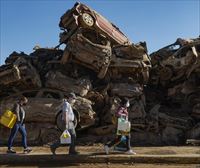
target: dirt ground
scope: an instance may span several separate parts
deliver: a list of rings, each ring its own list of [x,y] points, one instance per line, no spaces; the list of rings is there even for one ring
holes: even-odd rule
[[[200,168],[200,163],[198,164],[150,164],[140,163],[142,164],[136,163],[127,163],[121,164],[123,163],[116,164],[112,163],[108,163],[86,164],[76,164],[60,165],[59,163],[47,164],[49,163],[41,164],[32,164],[30,163],[26,165],[25,164],[17,165],[0,165],[0,167],[12,167],[17,168],[21,167],[23,168],[28,167],[33,168],[48,167],[46,168],[53,167],[58,167],[79,168],[122,168],[126,165],[126,168]],[[132,149],[138,154],[135,156],[140,156],[161,155],[159,156],[166,155],[170,155],[172,156],[177,155],[186,156],[199,155],[200,158],[200,147],[198,146],[165,146],[163,147],[132,147]],[[105,153],[103,149],[103,145],[101,144],[96,144],[93,146],[77,146],[77,150],[82,154],[100,153],[100,154],[104,155]],[[33,151],[30,155],[40,155],[42,154],[47,155],[51,155],[51,153],[49,147],[44,147],[38,146],[36,147],[32,147]],[[67,154],[68,152],[68,147],[64,146],[57,149],[56,153],[59,155],[60,154]],[[23,148],[19,147],[14,147],[14,149],[18,152],[16,153],[21,155]],[[0,154],[5,154],[7,149],[6,147],[0,147]],[[119,153],[112,150],[111,154],[117,155]]]
[[[200,147],[198,146],[166,146],[162,147],[132,147],[133,150],[139,155],[179,155],[184,155],[199,154],[200,156]],[[104,146],[101,144],[96,144],[92,146],[77,146],[77,150],[82,154],[93,153],[105,153],[104,150]],[[48,146],[35,146],[31,148],[33,149],[32,155],[33,154],[51,154],[50,149]],[[59,147],[56,152],[57,154],[61,154],[68,153],[68,147],[64,146],[60,147]],[[0,154],[2,154],[6,152],[7,148],[5,147],[0,147]],[[23,149],[22,147],[14,147],[14,149],[18,152],[16,153],[21,153]],[[112,152],[113,152],[112,148],[111,151]]]
[[[24,168],[27,167],[31,168],[48,167],[46,168],[53,167],[74,168],[78,167],[83,168],[123,168],[125,166],[127,168],[200,168],[200,163],[199,165],[187,164],[175,165],[177,164],[136,164],[132,163],[134,164],[83,164],[65,165],[57,165],[59,164],[51,165],[46,164],[34,165],[19,165],[13,166],[12,164],[12,167],[16,168],[20,168],[20,167]],[[11,167],[8,165],[2,165],[1,167]]]

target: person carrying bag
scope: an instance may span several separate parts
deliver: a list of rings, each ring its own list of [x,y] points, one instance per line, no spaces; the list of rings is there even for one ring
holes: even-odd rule
[[[117,126],[116,137],[114,140],[108,143],[104,146],[104,151],[105,149],[106,154],[109,154],[109,150],[111,147],[116,145],[120,143],[122,136],[125,135],[126,137],[126,146],[127,150],[126,153],[129,154],[136,154],[132,149],[131,151],[130,140],[131,136],[130,135],[130,129],[131,125],[129,121],[128,120],[128,113],[127,108],[130,106],[129,101],[127,98],[123,98],[121,102],[121,104],[117,111],[115,115],[116,119],[114,120],[117,121],[116,126]]]
[[[53,144],[50,147],[51,151],[55,156],[55,152],[58,147],[62,144],[70,144],[69,153],[71,155],[76,155],[80,153],[75,150],[76,142],[76,134],[74,122],[75,117],[71,105],[75,103],[76,97],[77,96],[73,93],[71,93],[67,96],[69,97],[64,97],[62,107],[62,120],[64,121],[66,128],[66,129],[62,134],[59,140],[58,140]]]
[[[19,131],[22,136],[22,145],[24,148],[24,153],[29,153],[33,150],[27,146],[27,134],[24,122],[26,113],[23,107],[24,106],[28,103],[28,99],[26,97],[22,96],[23,97],[19,98],[18,102],[14,104],[13,110],[12,110],[13,112],[16,116],[16,121],[13,127],[12,127],[8,141],[8,148],[7,153],[16,153],[16,152],[12,147],[14,140],[18,132]]]

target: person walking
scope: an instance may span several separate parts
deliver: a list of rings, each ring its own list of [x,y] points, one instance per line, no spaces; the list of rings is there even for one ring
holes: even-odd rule
[[[71,136],[71,143],[69,149],[69,154],[72,155],[76,155],[80,153],[75,150],[76,145],[76,134],[74,120],[75,120],[75,116],[73,110],[71,106],[72,105],[75,103],[76,99],[76,95],[74,93],[70,93],[68,96],[64,97],[63,101],[62,110],[62,120],[64,121],[66,128],[69,132]],[[60,140],[60,139],[55,142],[55,143],[50,146],[51,151],[54,155],[56,154],[55,152],[57,148],[61,145]]]
[[[16,114],[17,118],[17,120],[15,124],[11,130],[11,132],[8,141],[8,148],[7,153],[15,153],[17,152],[13,149],[12,148],[13,143],[18,131],[19,131],[22,136],[22,145],[24,148],[24,153],[28,153],[32,151],[32,149],[27,146],[27,133],[25,127],[24,121],[25,119],[25,115],[26,113],[23,107],[24,106],[28,103],[28,99],[24,96],[20,98],[16,104],[14,104],[13,113]]]
[[[123,98],[121,102],[120,106],[117,111],[115,115],[116,119],[117,122],[119,117],[120,119],[121,117],[126,119],[127,121],[128,119],[128,113],[127,108],[130,106],[129,101],[127,98]],[[107,155],[108,153],[109,155],[109,149],[113,146],[119,144],[121,141],[121,139],[123,135],[116,135],[116,137],[113,141],[106,143],[105,147],[104,145],[104,149]],[[126,139],[126,146],[127,150],[126,153],[129,154],[136,154],[132,149],[131,151],[130,140],[131,136],[129,132],[128,135],[125,135]]]

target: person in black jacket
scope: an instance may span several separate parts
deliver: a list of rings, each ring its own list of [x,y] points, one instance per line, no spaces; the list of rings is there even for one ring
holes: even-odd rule
[[[22,137],[22,144],[24,148],[24,153],[28,153],[32,151],[32,149],[27,147],[27,135],[24,123],[25,115],[25,111],[23,107],[23,106],[27,104],[28,100],[27,98],[23,96],[19,100],[15,105],[14,103],[13,113],[15,113],[17,117],[17,120],[15,124],[11,130],[11,132],[8,141],[8,148],[7,153],[16,153],[12,148],[13,142],[16,136],[18,131],[21,133]]]

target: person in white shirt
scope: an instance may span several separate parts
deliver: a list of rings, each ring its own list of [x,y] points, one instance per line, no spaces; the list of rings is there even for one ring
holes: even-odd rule
[[[76,95],[73,93],[71,93],[67,96],[69,97],[64,97],[62,107],[62,119],[64,122],[66,126],[66,128],[69,132],[71,136],[71,142],[69,150],[69,154],[72,155],[76,155],[80,153],[75,150],[76,144],[76,135],[74,121],[75,118],[72,107],[70,106],[74,104],[76,99]],[[54,144],[50,146],[51,150],[51,151],[54,155],[56,150],[60,145],[60,140],[54,143]]]

